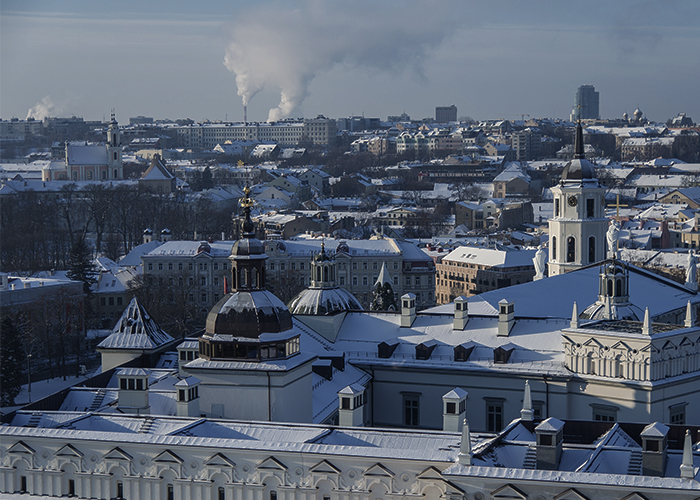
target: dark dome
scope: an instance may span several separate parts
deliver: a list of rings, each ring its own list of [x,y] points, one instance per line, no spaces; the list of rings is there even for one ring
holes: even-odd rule
[[[307,315],[328,315],[343,311],[354,310],[363,310],[362,306],[351,293],[340,287],[324,289],[317,288],[302,290],[289,304],[289,309],[292,314]]]
[[[596,179],[595,170],[592,164],[587,159],[572,159],[565,167],[562,173],[561,181],[572,180]]]
[[[264,252],[263,242],[255,238],[245,238],[237,241],[232,248],[231,255],[235,257],[246,257],[260,259],[267,259],[267,255]]]
[[[228,294],[214,306],[207,317],[206,326],[206,334],[231,335],[237,337],[257,338],[261,333],[278,333],[292,328],[292,322],[291,315],[288,309],[275,295],[265,290],[256,290],[254,291],[240,291],[232,294]]]

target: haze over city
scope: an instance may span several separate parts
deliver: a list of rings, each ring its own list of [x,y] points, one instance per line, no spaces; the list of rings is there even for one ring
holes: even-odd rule
[[[700,3],[692,1],[645,2],[641,1],[531,2],[500,1],[490,2],[411,1],[398,3],[297,1],[293,2],[141,2],[97,3],[78,0],[25,2],[5,0],[0,8],[0,115],[3,119],[77,115],[92,120],[103,119],[113,107],[119,117],[145,115],[157,117],[242,121],[244,100],[248,102],[248,120],[257,121],[322,114],[333,117],[364,114],[383,118],[404,112],[415,118],[432,116],[435,106],[457,104],[460,117],[514,119],[520,116],[567,118],[570,112],[576,87],[586,82],[600,91],[600,117],[613,119],[640,107],[648,119],[663,122],[681,112],[700,117],[697,83],[700,77]]]

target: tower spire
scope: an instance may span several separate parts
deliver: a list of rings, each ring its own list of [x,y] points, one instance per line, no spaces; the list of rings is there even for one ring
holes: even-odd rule
[[[574,152],[574,159],[585,159],[584,148],[583,135],[581,121],[579,116],[579,118],[576,129],[575,137]]]

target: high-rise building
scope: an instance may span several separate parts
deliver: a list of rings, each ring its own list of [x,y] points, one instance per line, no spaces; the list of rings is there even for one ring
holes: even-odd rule
[[[457,121],[457,108],[455,104],[450,106],[440,106],[436,107],[435,116],[435,121],[438,123],[444,123]]]
[[[575,121],[579,119],[600,119],[599,108],[599,94],[592,85],[582,85],[577,90],[575,96],[575,101],[571,116],[571,121]]]

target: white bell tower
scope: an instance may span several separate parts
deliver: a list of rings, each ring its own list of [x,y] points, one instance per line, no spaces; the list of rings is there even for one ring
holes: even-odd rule
[[[598,183],[593,165],[585,159],[582,128],[579,121],[576,130],[574,158],[565,167],[559,184],[551,188],[554,196],[554,216],[549,222],[549,276],[565,273],[600,261],[605,259],[605,239],[609,222],[605,215],[604,197],[605,189]]]
[[[123,179],[123,170],[122,149],[120,133],[118,123],[116,120],[114,112],[112,112],[107,134],[108,175],[107,178],[111,180],[118,179]]]

